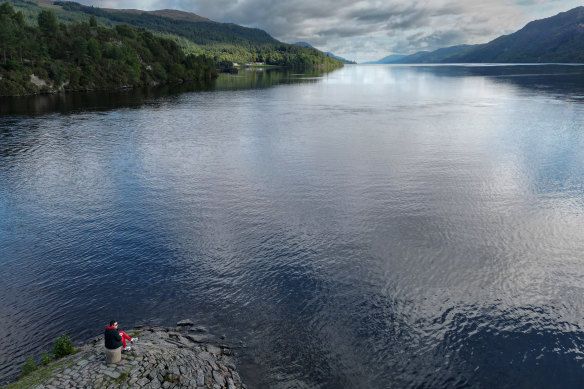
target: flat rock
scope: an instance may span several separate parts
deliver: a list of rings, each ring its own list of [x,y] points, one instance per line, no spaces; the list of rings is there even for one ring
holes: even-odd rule
[[[232,359],[223,352],[216,344],[204,343],[204,339],[215,339],[208,334],[199,335],[176,332],[176,328],[158,327],[144,327],[137,336],[139,340],[132,345],[133,352],[123,354],[121,362],[115,365],[105,366],[103,336],[80,347],[79,352],[47,365],[48,371],[53,371],[50,377],[38,377],[33,387],[39,388],[142,388],[203,388],[240,389],[244,387]]]
[[[184,326],[194,326],[194,322],[192,320],[188,319],[185,319],[178,322],[177,321],[177,326],[181,327]]]

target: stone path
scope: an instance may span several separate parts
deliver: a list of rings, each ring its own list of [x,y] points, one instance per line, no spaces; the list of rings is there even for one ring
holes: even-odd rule
[[[138,340],[132,345],[132,351],[122,354],[122,362],[106,366],[103,337],[99,337],[82,347],[80,352],[69,357],[65,369],[57,372],[36,388],[41,389],[72,388],[186,388],[229,389],[244,388],[228,347],[205,343],[209,338],[188,327],[167,328],[159,327],[139,329]]]

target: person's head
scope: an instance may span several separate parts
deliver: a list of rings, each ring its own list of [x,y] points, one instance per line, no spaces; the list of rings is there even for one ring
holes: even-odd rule
[[[111,320],[110,322],[110,326],[115,327],[117,327],[118,324],[116,320]]]

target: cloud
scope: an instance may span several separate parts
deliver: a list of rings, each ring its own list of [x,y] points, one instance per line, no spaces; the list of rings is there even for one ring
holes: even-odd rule
[[[306,41],[325,51],[332,51],[336,54],[360,61],[376,59],[392,53],[409,53],[460,44],[484,43],[500,35],[516,31],[532,20],[554,15],[580,5],[580,0],[466,0],[462,2],[447,0],[356,0],[293,0],[287,1],[263,0],[80,0],[85,4],[111,8],[134,8],[147,10],[169,8],[193,12],[217,21],[230,22],[263,29],[278,39],[287,42]]]

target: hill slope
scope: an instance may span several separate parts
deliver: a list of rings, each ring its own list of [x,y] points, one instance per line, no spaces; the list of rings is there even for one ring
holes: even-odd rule
[[[363,63],[366,64],[387,64],[396,63],[406,57],[406,55],[393,54],[380,59],[376,61],[370,61]]]
[[[188,54],[203,54],[213,59],[219,66],[223,67],[234,62],[242,63],[249,62],[265,62],[271,65],[302,68],[334,69],[342,66],[341,62],[327,56],[315,49],[298,47],[280,42],[263,30],[245,27],[230,23],[218,23],[192,13],[172,10],[145,11],[135,10],[111,10],[85,6],[74,2],[39,0],[10,0],[14,7],[22,11],[27,21],[34,21],[41,10],[50,8],[61,22],[85,22],[93,15],[101,26],[115,27],[120,24],[127,24],[136,28],[145,28],[159,36],[173,40]]]
[[[118,23],[123,23],[135,27],[144,28],[176,35],[186,38],[197,44],[204,45],[226,42],[240,44],[259,43],[259,44],[279,42],[263,30],[243,27],[235,24],[225,23],[218,23],[210,21],[197,21],[189,20],[188,13],[173,13],[173,17],[160,16],[161,11],[147,12],[120,10],[109,10],[85,6],[78,3],[67,1],[55,1],[54,4],[67,11],[75,11],[108,19]],[[191,19],[199,19],[198,15],[192,14]],[[182,15],[180,19],[175,16],[178,14]],[[162,11],[162,14],[168,15],[168,12]]]
[[[548,18],[530,22],[523,28],[512,34],[501,36],[488,43],[479,45],[461,45],[443,48],[430,52],[421,52],[410,55],[393,63],[534,63],[584,63],[584,5]]]
[[[582,6],[549,18],[533,21],[520,30],[512,34],[500,37],[492,41],[458,57],[460,62],[532,62],[536,63],[547,62],[584,62],[584,8]]]
[[[456,59],[465,54],[476,49],[481,45],[458,45],[439,49],[432,51],[423,51],[405,57],[400,60],[393,62],[396,63],[447,63],[462,62]]]
[[[74,91],[123,88],[189,81],[202,81],[211,79],[216,76],[215,63],[205,56],[186,55],[173,41],[156,36],[144,28],[138,31],[127,25],[119,25],[112,29],[98,25],[94,17],[87,23],[59,23],[53,12],[45,10],[39,13],[36,25],[28,25],[21,11],[16,12],[9,3],[0,3],[0,48],[2,55],[0,61],[0,96],[31,94],[53,92],[61,90]]]
[[[325,55],[332,58],[342,62],[345,64],[356,64],[356,62],[352,61],[336,55],[331,52],[323,52],[319,50],[314,47],[309,43],[305,42],[295,42],[294,45],[302,47],[310,48],[321,52]]]
[[[134,9],[110,9],[104,8],[105,11],[110,12],[132,13],[139,14],[144,13],[164,17],[177,20],[183,20],[193,22],[214,22],[207,18],[200,16],[196,14],[187,12],[169,9],[165,9],[152,11],[146,11]]]

